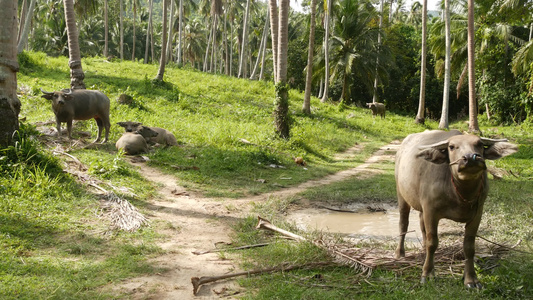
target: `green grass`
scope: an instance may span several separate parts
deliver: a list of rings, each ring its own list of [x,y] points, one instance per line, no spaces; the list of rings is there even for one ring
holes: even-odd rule
[[[312,116],[300,114],[303,94],[290,90],[291,138],[287,140],[277,138],[274,132],[273,117],[274,89],[273,84],[214,75],[168,66],[164,83],[153,81],[158,66],[127,62],[108,62],[101,58],[84,58],[83,63],[88,88],[101,90],[111,98],[111,143],[90,149],[64,143],[65,151],[79,159],[87,168],[86,172],[109,189],[107,183],[131,191],[122,195],[142,210],[148,199],[156,194],[156,187],[141,176],[113,146],[123,131],[115,122],[132,120],[167,129],[175,134],[180,147],[160,148],[148,154],[151,165],[177,177],[178,184],[209,197],[237,198],[282,189],[362,164],[378,148],[411,133],[436,128],[437,122],[429,120],[425,126],[415,125],[412,118],[388,113],[386,120],[373,119],[369,110],[355,107],[342,108],[312,98]],[[50,91],[69,87],[68,59],[48,57],[41,53],[25,53],[19,57],[21,68],[18,77],[22,106],[21,117],[26,118],[16,147],[0,151],[0,277],[0,299],[107,299],[121,297],[108,288],[124,279],[158,271],[146,261],[161,252],[154,242],[162,237],[157,234],[158,227],[169,225],[162,222],[134,233],[117,233],[102,236],[108,225],[97,216],[99,196],[62,171],[66,155],[52,155],[51,150],[38,142],[48,139],[38,136],[32,124],[55,119],[49,103],[41,97],[40,88]],[[439,274],[439,280],[423,286],[419,285],[420,267],[399,273],[377,270],[368,278],[347,267],[328,267],[258,276],[238,281],[246,288],[245,299],[422,299],[432,298],[449,299],[522,299],[533,298],[533,256],[527,253],[511,252],[499,261],[495,268],[478,273],[486,288],[480,291],[465,291],[459,275]],[[531,124],[500,128],[480,117],[482,131],[489,137],[506,137],[519,144],[520,152],[490,165],[508,172],[501,181],[492,180],[480,234],[494,241],[513,244],[522,239],[519,249],[531,252],[533,210],[530,203],[533,190],[533,139]],[[382,163],[377,168],[382,172],[372,177],[353,178],[308,190],[288,199],[273,199],[257,204],[256,211],[283,227],[297,232],[294,225],[283,222],[283,214],[295,203],[343,205],[354,203],[396,203],[392,163]],[[297,244],[279,240],[272,246],[239,252],[243,269],[250,269],[286,263],[296,264],[329,259],[325,252],[309,243]],[[271,235],[254,229],[255,219],[247,218],[235,227],[234,244],[242,245],[275,240]],[[79,131],[88,131],[95,138],[96,128],[94,120],[75,123],[74,138],[79,139]],[[361,151],[342,159],[335,159],[335,155],[357,144]],[[122,92],[134,97],[131,105],[118,104],[117,99]],[[306,168],[294,164],[292,158],[300,156],[307,162]],[[451,127],[466,131],[465,122],[456,122]],[[285,168],[273,168],[269,165],[280,165]]]

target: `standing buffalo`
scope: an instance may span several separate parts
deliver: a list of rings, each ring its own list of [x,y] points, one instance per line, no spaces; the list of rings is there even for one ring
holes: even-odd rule
[[[68,139],[71,139],[72,123],[73,120],[86,120],[94,118],[98,127],[98,134],[95,142],[100,141],[103,127],[106,131],[103,143],[108,141],[110,126],[109,112],[110,108],[110,101],[108,97],[100,91],[94,90],[75,90],[65,89],[60,91],[48,92],[41,89],[43,93],[42,97],[52,101],[52,108],[56,118],[56,127],[58,132],[58,136],[61,136],[61,122],[67,122]]]
[[[473,135],[462,135],[458,130],[448,132],[442,131],[430,131],[409,135],[403,142],[396,156],[395,174],[397,194],[400,214],[400,241],[396,251],[396,258],[405,256],[404,240],[408,228],[409,214],[411,207],[420,212],[420,225],[426,252],[421,280],[422,284],[430,277],[434,277],[434,254],[438,245],[438,238],[437,231],[439,220],[443,218],[465,223],[464,250],[465,257],[464,282],[465,286],[472,288],[482,288],[481,284],[477,278],[474,265],[475,240],[482,214],[483,206],[489,190],[485,160],[494,160],[511,154],[517,151],[517,146],[506,142],[506,140],[496,140],[483,138]]]
[[[366,103],[367,106],[371,109],[373,117],[377,116],[375,115],[380,115],[383,120],[385,117],[385,110],[386,112],[385,106],[383,103],[379,103],[375,102],[376,103]]]

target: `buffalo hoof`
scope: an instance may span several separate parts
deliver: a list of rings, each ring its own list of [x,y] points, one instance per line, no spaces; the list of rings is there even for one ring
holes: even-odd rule
[[[466,287],[470,289],[482,289],[483,287],[483,285],[479,282],[475,283],[471,283],[465,284]]]

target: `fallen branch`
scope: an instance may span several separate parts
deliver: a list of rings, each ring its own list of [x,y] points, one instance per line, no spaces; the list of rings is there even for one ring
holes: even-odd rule
[[[337,250],[334,246],[328,245],[322,240],[314,241],[310,241],[303,237],[288,231],[282,229],[272,224],[267,220],[258,216],[258,223],[256,227],[258,229],[266,229],[277,232],[281,234],[289,237],[296,240],[301,241],[307,241],[311,242],[315,245],[326,250],[342,264],[349,265],[356,270],[360,270],[362,274],[366,273],[370,276],[374,268],[368,264],[364,263],[356,258],[345,254]]]
[[[225,279],[242,276],[249,276],[259,274],[264,274],[268,273],[288,271],[298,269],[310,268],[314,267],[323,266],[327,266],[333,264],[330,262],[317,262],[315,263],[311,263],[300,265],[290,265],[284,264],[280,266],[273,267],[264,269],[254,270],[228,274],[216,276],[212,276],[192,277],[191,282],[193,286],[193,294],[196,295],[200,287],[205,284]]]
[[[203,254],[219,252],[223,251],[240,250],[253,248],[266,246],[272,244],[270,243],[263,243],[259,244],[249,245],[231,248],[213,249],[202,251],[192,251],[193,254],[198,255],[203,255]]]

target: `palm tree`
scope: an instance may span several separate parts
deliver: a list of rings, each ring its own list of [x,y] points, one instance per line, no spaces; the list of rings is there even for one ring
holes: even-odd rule
[[[325,68],[325,78],[323,96],[322,94],[321,102],[325,103],[328,99],[329,87],[329,35],[330,27],[329,23],[331,18],[331,8],[332,0],[324,0],[326,5],[325,18],[324,25],[325,29],[324,46]]]
[[[382,52],[378,52],[378,46],[376,38],[381,30],[371,25],[377,17],[377,13],[370,2],[363,0],[341,0],[334,6],[334,12],[335,19],[331,41],[331,60],[333,73],[328,81],[337,78],[342,82],[342,90],[341,99],[343,103],[348,103],[351,95],[351,87],[353,79],[353,71],[357,70],[364,84],[370,91],[373,90],[373,81],[378,75],[378,70],[377,59]],[[381,56],[380,61],[386,60],[384,56]]]
[[[308,51],[308,57],[306,75],[306,85],[305,89],[304,100],[302,109],[305,114],[311,114],[310,106],[311,90],[312,85],[313,65],[313,60],[315,37],[315,26],[316,4],[316,0],[311,0],[310,27],[310,31]]]
[[[444,129],[448,129],[449,126],[448,122],[449,106],[449,93],[451,70],[450,71],[451,47],[450,21],[450,9],[449,4],[450,0],[444,0],[444,6],[445,36],[445,42],[446,46],[445,55],[445,70],[444,81],[443,100],[441,117],[439,125],[439,128]]]
[[[378,92],[378,76],[376,75],[374,82],[373,98],[372,103],[376,103],[378,99],[377,90]],[[383,16],[384,4],[383,0],[381,0],[380,3],[380,8],[379,25],[379,29],[381,30],[383,26]],[[381,35],[382,34],[378,33],[378,52],[381,45]],[[376,62],[376,68],[378,68],[379,64],[379,55]],[[392,4],[393,0],[390,0],[390,11],[392,11]],[[376,73],[377,75],[377,70]]]
[[[0,148],[4,148],[12,144],[13,133],[19,129],[18,116],[20,111],[21,105],[16,93],[17,89],[17,81],[16,72],[18,71],[17,54],[17,1],[1,1],[2,7],[0,11],[0,58],[0,71],[2,74],[2,80],[0,80]]]
[[[288,93],[289,88],[287,82],[287,68],[288,46],[288,24],[289,4],[289,0],[280,0],[278,21],[279,19],[279,25],[277,34],[278,40],[278,48],[277,52],[278,56],[276,69],[277,71],[275,109],[274,108],[275,124],[275,130],[279,137],[286,139],[288,139],[290,135],[288,108],[289,108]],[[278,11],[278,9],[271,6],[269,11],[273,12]],[[275,0],[269,2],[269,5],[275,5]]]
[[[427,48],[426,44],[427,40],[427,0],[423,0],[422,9],[422,34],[421,57],[421,69],[420,88],[419,105],[417,114],[415,120],[416,123],[420,124],[424,124],[425,120],[425,90],[426,68],[426,55]]]
[[[71,81],[71,85],[70,83],[72,89],[85,89],[84,78],[84,73],[82,68],[81,57],[78,40],[78,34],[75,17],[73,0],[63,0],[65,12],[65,17],[67,32],[69,48],[69,62]]]
[[[475,40],[474,17],[474,0],[468,0],[468,67],[469,99],[469,132],[480,132],[477,117],[477,103],[475,87]]]
[[[17,48],[17,53],[21,53],[26,45],[28,39],[29,31],[31,24],[33,14],[35,7],[36,0],[31,0],[26,16],[25,16],[23,25],[23,27],[21,23],[21,28],[23,28],[20,37]]]
[[[120,36],[120,40],[119,44],[120,48],[120,59],[123,60],[124,58],[124,50],[123,52],[124,46],[124,36],[123,17],[124,13],[123,2],[125,0],[119,0],[119,18]]]
[[[168,6],[168,1],[170,0],[163,0],[163,11],[162,38],[162,45],[159,69],[155,79],[161,81],[163,81],[165,69],[166,61],[166,54],[167,38],[167,34],[168,12],[167,14]]]
[[[247,56],[246,56],[248,44],[248,34],[250,11],[250,1],[252,0],[247,0],[243,22],[243,34],[242,39],[241,52],[239,58],[239,66],[238,77],[241,78],[245,78],[246,76],[246,68]]]
[[[153,31],[152,26],[153,28],[152,20],[153,4],[153,0],[148,0],[149,4],[149,16],[147,32],[146,37],[146,41],[145,52],[144,63],[146,64],[148,61],[148,53],[150,46],[149,48],[150,35],[151,37]],[[153,52],[153,48],[152,46],[152,50]]]
[[[278,37],[279,29],[278,31],[279,26],[278,19],[278,10],[276,0],[269,0],[270,19],[271,33],[272,44],[273,62],[274,78],[274,82],[278,82],[277,74],[278,60]]]
[[[109,33],[108,20],[108,0],[104,0],[104,49],[103,54],[106,59],[108,55],[108,37]]]
[[[133,24],[133,31],[132,54],[132,61],[135,61],[136,40],[136,27],[137,13],[137,9],[140,5],[140,0],[131,0],[132,7],[133,13],[133,18],[132,22]],[[106,1],[108,0],[104,0]]]

